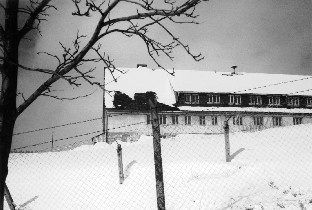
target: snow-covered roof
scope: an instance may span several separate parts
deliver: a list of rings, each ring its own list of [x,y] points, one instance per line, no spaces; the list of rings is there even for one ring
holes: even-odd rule
[[[244,112],[263,113],[276,113],[303,114],[312,114],[312,109],[296,108],[289,109],[285,108],[281,108],[257,107],[203,107],[195,106],[197,107],[191,106],[179,106],[179,109],[182,111],[201,112],[227,112],[238,112],[242,113]]]
[[[242,93],[265,94],[279,94],[302,95],[312,95],[312,76],[296,75],[276,74],[254,73],[242,73],[232,74],[229,72],[196,71],[188,70],[184,70],[182,71],[176,71],[175,77],[170,78],[175,91],[206,92],[231,93]]]
[[[156,93],[158,98],[158,101],[165,104],[170,105],[174,104],[176,102],[174,93],[170,85],[170,80],[168,79],[171,75],[164,71],[159,69],[155,70],[152,70],[148,68],[142,67],[137,68],[118,68],[125,73],[121,73],[116,71],[114,75],[118,82],[115,82],[111,75],[107,74],[106,90],[116,91],[120,91],[124,93],[133,98],[135,93],[144,93],[148,91],[152,91]],[[105,106],[109,107],[113,107],[112,105],[113,97],[109,97]]]
[[[277,94],[300,95],[312,95],[312,76],[304,75],[269,74],[265,73],[244,73],[240,72],[234,75],[229,72],[200,71],[192,70],[175,70],[175,76],[170,75],[165,71],[161,69],[152,70],[145,67],[141,67],[137,68],[118,68],[125,73],[115,72],[114,76],[118,79],[115,83],[111,75],[107,74],[106,85],[108,90],[116,91],[120,91],[128,95],[133,98],[135,93],[143,93],[151,90],[157,94],[159,102],[171,105],[176,102],[174,91],[185,92],[200,92],[223,93],[241,93],[264,94]],[[112,107],[113,97],[109,97],[105,106]]]

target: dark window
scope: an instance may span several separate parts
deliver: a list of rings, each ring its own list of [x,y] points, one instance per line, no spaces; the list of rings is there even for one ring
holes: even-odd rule
[[[296,125],[302,124],[302,118],[300,117],[294,117],[293,120],[293,124]]]
[[[179,124],[178,119],[178,115],[173,115],[172,118],[172,124]]]
[[[159,124],[166,124],[166,115],[159,115]]]
[[[191,125],[191,116],[185,116],[185,125]]]
[[[282,124],[282,117],[274,117],[272,118],[273,122],[273,126],[281,126]]]
[[[243,125],[242,117],[234,117],[233,120],[233,125]]]
[[[254,117],[254,125],[258,126],[262,126],[263,124],[263,117]]]
[[[217,116],[212,116],[212,125],[218,125],[218,120]]]
[[[195,94],[193,94],[192,97],[192,104],[199,104],[199,95]]]
[[[262,100],[261,96],[250,96],[250,100],[249,105],[261,105],[262,104]]]
[[[191,95],[189,94],[185,94],[185,103],[191,103]]]
[[[199,116],[199,119],[200,125],[205,125],[206,124],[205,120],[205,116]]]
[[[308,105],[309,107],[312,106],[312,97],[308,97],[306,100],[307,107]]]

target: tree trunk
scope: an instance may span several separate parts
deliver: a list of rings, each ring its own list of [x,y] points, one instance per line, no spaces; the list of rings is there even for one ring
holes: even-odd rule
[[[5,182],[8,172],[8,161],[11,148],[13,132],[14,127],[16,119],[18,115],[16,109],[17,80],[18,72],[18,67],[13,63],[18,63],[18,54],[19,40],[17,26],[17,20],[18,0],[6,0],[5,27],[4,52],[4,60],[1,71],[2,82],[0,102],[0,173],[0,209],[2,209],[4,204],[4,188]]]

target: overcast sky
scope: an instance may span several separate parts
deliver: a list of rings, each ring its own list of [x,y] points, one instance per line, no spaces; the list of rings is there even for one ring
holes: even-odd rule
[[[161,57],[162,63],[166,68],[223,71],[231,71],[230,66],[238,65],[238,71],[245,72],[256,72],[311,75],[312,59],[312,0],[213,0],[202,3],[197,12],[200,16],[198,20],[200,25],[179,25],[168,27],[183,41],[188,44],[194,53],[202,53],[206,58],[200,62],[195,62],[181,48],[175,51],[175,58],[173,62]],[[55,4],[59,7],[58,11],[52,11],[48,22],[43,22],[42,28],[42,37],[34,35],[35,41],[31,42],[27,41],[23,42],[21,57],[21,62],[26,65],[33,66],[49,67],[54,64],[50,58],[36,56],[34,52],[41,51],[56,52],[60,49],[58,42],[68,43],[75,35],[78,29],[84,34],[90,34],[96,23],[96,17],[85,19],[71,17],[72,7],[71,1],[64,1],[58,0]],[[20,131],[30,129],[62,123],[77,119],[85,119],[101,114],[100,91],[91,98],[75,102],[55,102],[49,99],[41,99],[33,104],[20,118],[17,123],[16,129]],[[156,66],[147,55],[145,47],[141,40],[135,39],[130,40],[120,36],[113,36],[102,43],[105,49],[114,60],[117,67],[136,67],[136,63],[145,63],[152,68]],[[27,72],[20,72],[19,89],[28,95],[41,83],[44,76]],[[68,86],[59,83],[54,89],[73,89]],[[163,39],[161,31],[154,31],[153,37]],[[116,15],[126,13],[128,9],[119,7]],[[90,104],[90,99],[92,103],[91,108],[86,108],[85,104]],[[86,89],[90,90],[97,89],[91,87]],[[98,77],[102,75],[99,69]]]

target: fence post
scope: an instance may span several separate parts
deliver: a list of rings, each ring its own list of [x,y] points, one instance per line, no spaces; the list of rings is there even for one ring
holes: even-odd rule
[[[5,182],[4,190],[4,194],[7,202],[9,206],[10,210],[15,210],[15,206],[16,206],[13,201],[13,199],[8,188],[6,183]]]
[[[164,184],[163,176],[162,157],[161,152],[160,133],[160,129],[159,125],[158,114],[156,108],[156,99],[153,100],[155,101],[149,100],[149,101],[151,112],[152,125],[153,135],[153,140],[154,156],[155,170],[156,188],[157,202],[158,210],[165,210],[165,205]]]
[[[122,157],[122,149],[121,145],[117,143],[118,147],[117,145],[117,152],[118,162],[119,176],[119,180],[120,184],[123,184],[124,180],[123,166]]]
[[[230,155],[230,149],[229,134],[229,127],[227,119],[225,122],[224,120],[224,127],[225,143],[225,148],[226,162],[231,162]]]

